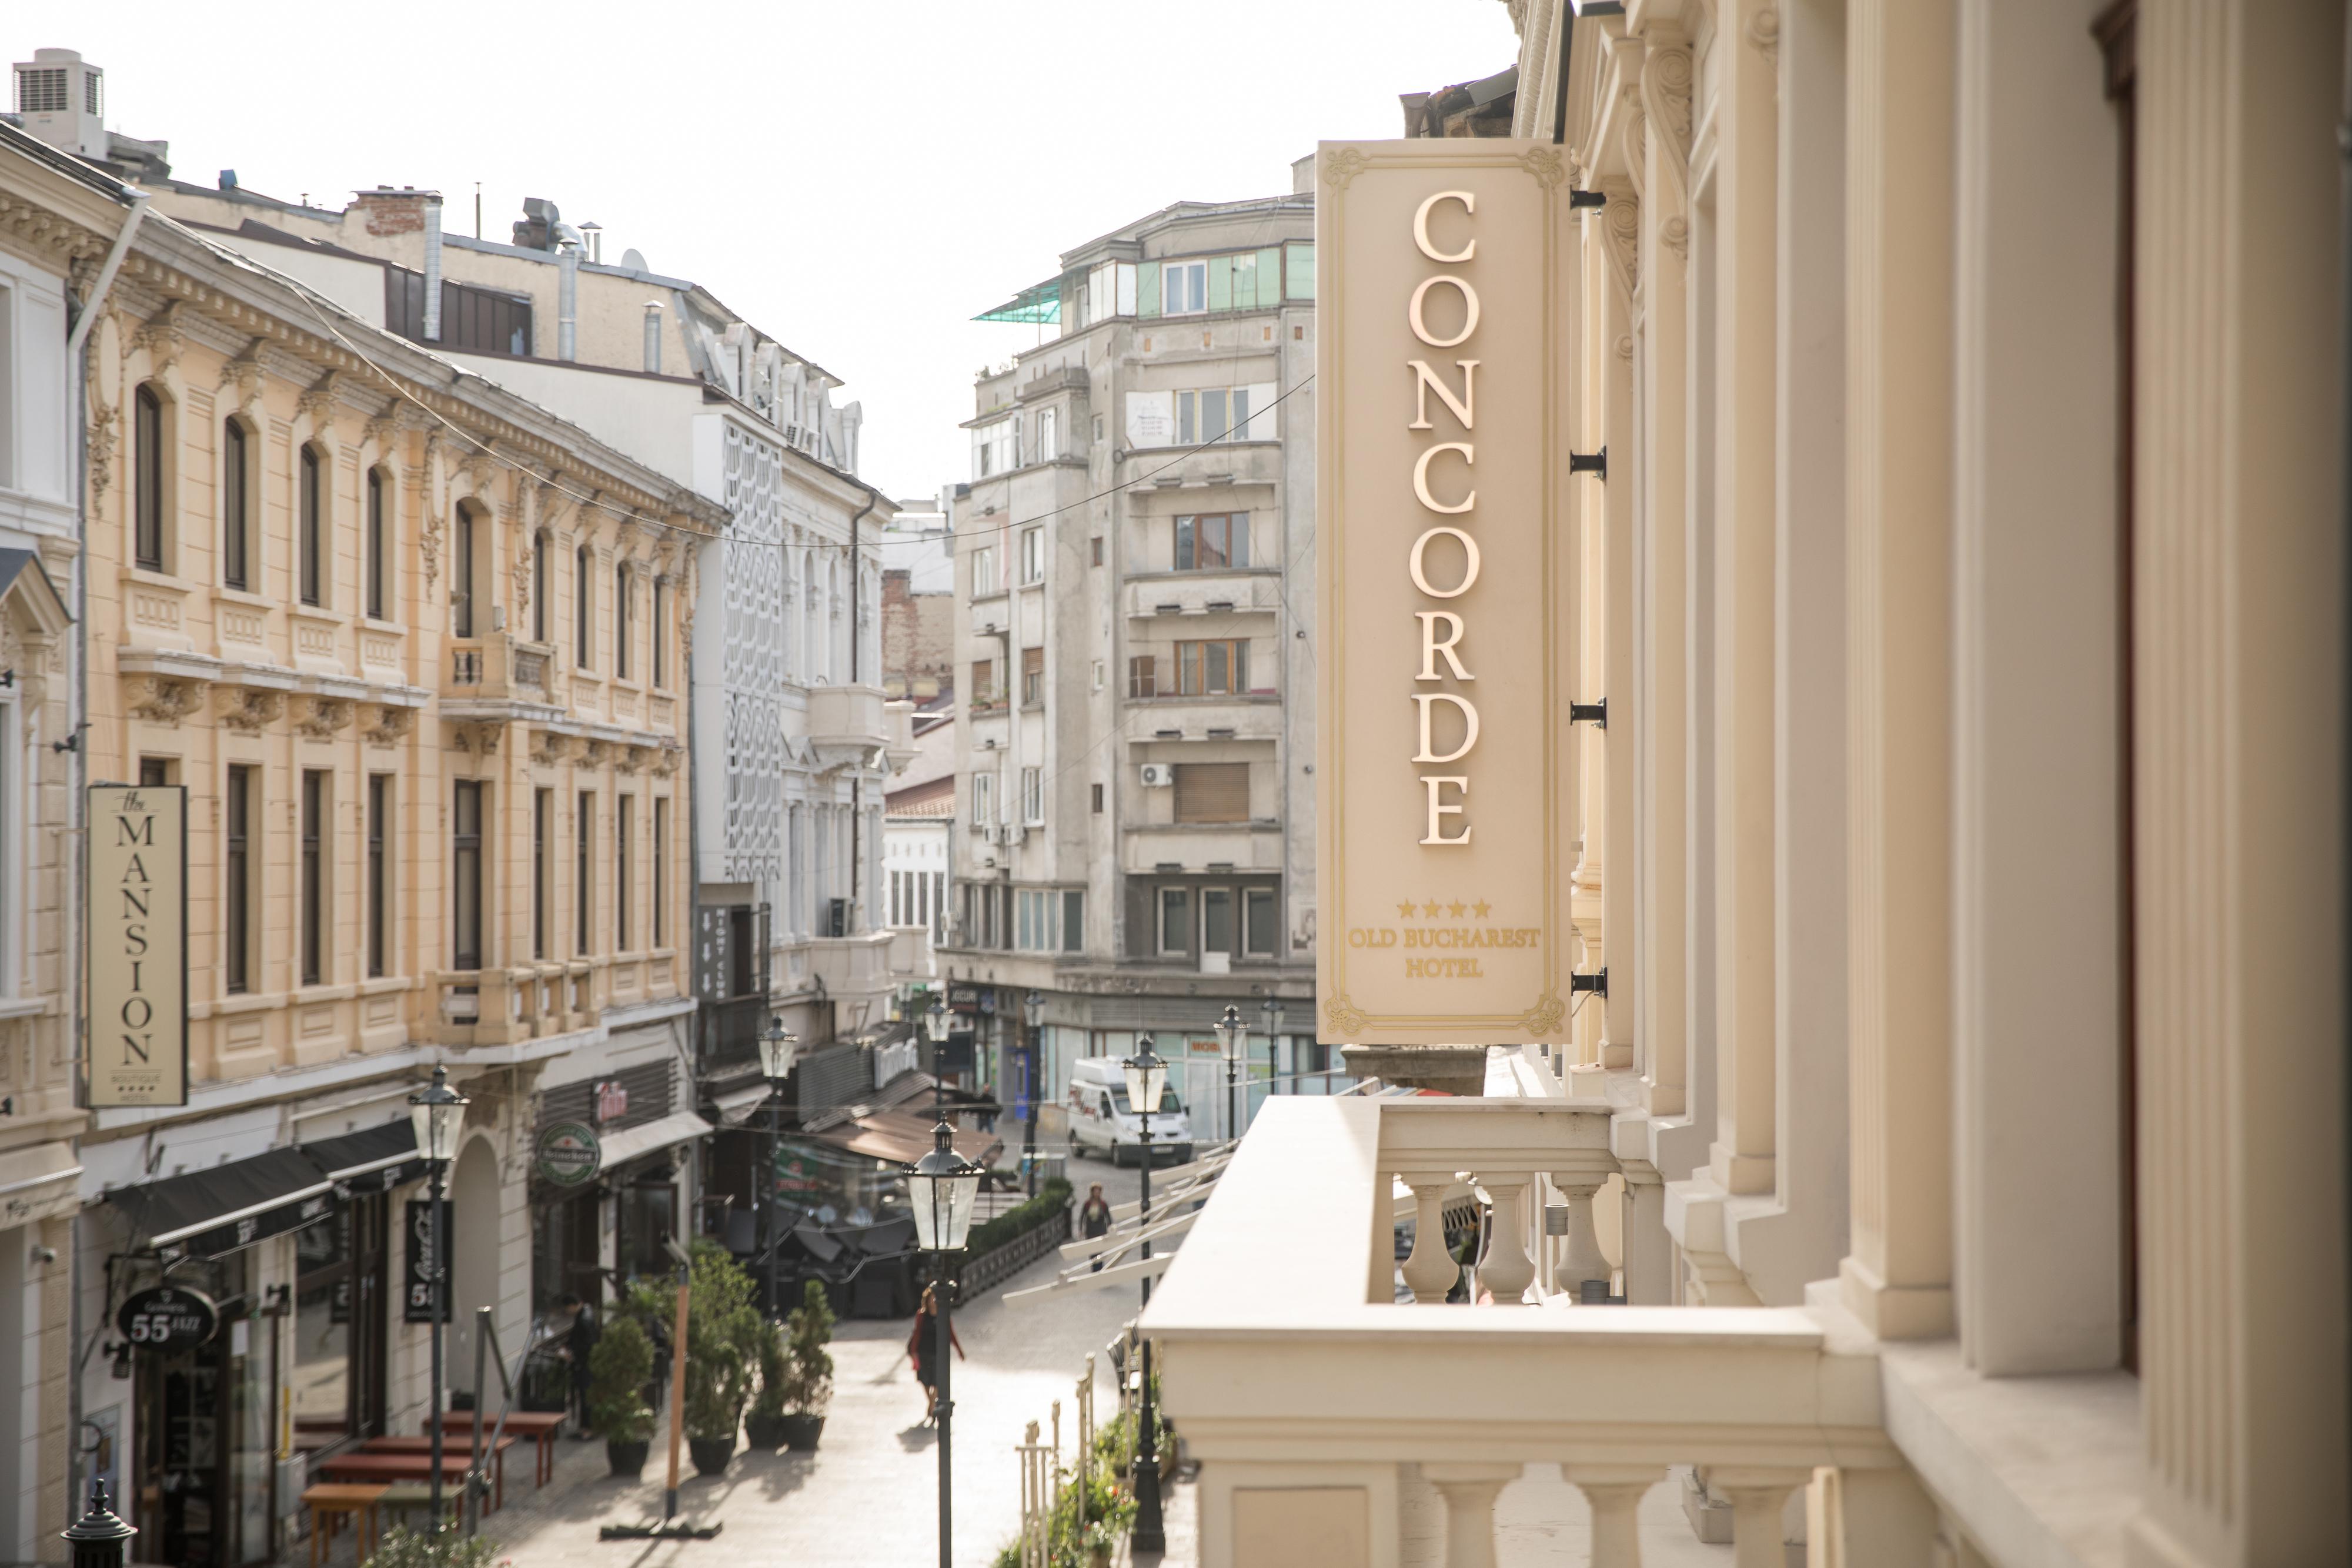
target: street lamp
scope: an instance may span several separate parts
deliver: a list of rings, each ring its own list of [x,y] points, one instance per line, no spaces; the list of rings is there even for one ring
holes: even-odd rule
[[[446,1257],[448,1242],[445,1201],[447,1171],[468,1099],[448,1087],[446,1067],[435,1066],[429,1086],[408,1097],[416,1148],[428,1164],[431,1246],[428,1278],[432,1297],[430,1337],[431,1382],[428,1426],[431,1434],[430,1517],[433,1538],[437,1540],[444,1528],[443,1494],[444,1437],[442,1416],[444,1381],[444,1325],[449,1312]]]
[[[1242,1120],[1236,1097],[1237,1056],[1243,1045],[1244,1020],[1236,1006],[1229,1004],[1224,1009],[1217,1026],[1224,1040],[1224,1058],[1228,1139],[1236,1141],[1242,1134]]]
[[[1165,1542],[1151,1389],[1151,1350],[1149,1336],[1141,1336],[1141,1385],[1135,1481],[1138,1511],[1130,1537],[1136,1551],[1165,1552]],[[1156,1053],[1151,1036],[1139,1035],[1136,1053],[1122,1063],[1130,1104],[1139,1119],[1141,1181],[1139,1228],[1148,1233],[1139,1250],[1146,1260],[1152,1255],[1148,1231],[1151,1222],[1150,1184],[1152,1158],[1149,1119],[1160,1104],[1167,1076],[1167,1065]],[[1151,1284],[1148,1274],[1141,1281],[1142,1304],[1148,1308]]]
[[[1270,995],[1261,1003],[1261,1010],[1265,1014],[1270,1073],[1269,1092],[1277,1092],[1279,1084],[1283,1080],[1279,1045],[1284,1008],[1279,997]],[[1298,1092],[1294,1080],[1293,1092]]]
[[[939,1558],[940,1568],[952,1568],[950,1458],[952,1403],[950,1396],[953,1339],[950,1318],[952,1284],[949,1275],[949,1256],[966,1245],[982,1169],[957,1154],[952,1145],[953,1132],[943,1113],[933,1129],[934,1149],[906,1169],[918,1248],[933,1255],[932,1280],[936,1306],[936,1412],[938,1423]]]
[[[779,1117],[783,1086],[796,1054],[799,1038],[785,1028],[780,1015],[772,1014],[759,1043],[762,1074],[768,1084],[766,1169],[760,1186],[764,1203],[763,1249],[765,1255],[766,1318],[772,1322],[778,1314],[776,1211],[778,1205],[776,1184],[780,1135]]]
[[[1039,1072],[1039,1034],[1044,1001],[1039,991],[1033,988],[1024,993],[1023,1013],[1027,1029],[1028,1045],[1026,1062],[1026,1102],[1024,1137],[1024,1159],[1026,1196],[1034,1197],[1036,1190],[1035,1164],[1035,1138],[1040,1092]]]

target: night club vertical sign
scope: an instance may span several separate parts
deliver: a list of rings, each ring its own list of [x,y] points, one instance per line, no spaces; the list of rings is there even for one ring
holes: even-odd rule
[[[184,787],[98,784],[88,787],[85,932],[88,981],[88,1104],[93,1108],[185,1105],[187,1099],[187,912],[186,794]]]

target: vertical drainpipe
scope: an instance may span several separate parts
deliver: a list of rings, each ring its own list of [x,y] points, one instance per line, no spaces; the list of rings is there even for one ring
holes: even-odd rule
[[[428,341],[439,342],[441,336],[443,220],[442,204],[439,196],[428,194],[425,199],[424,309],[423,336]]]
[[[557,358],[565,361],[576,361],[576,290],[580,252],[576,243],[565,242],[558,252],[560,279]]]
[[[647,373],[659,374],[662,369],[662,342],[663,308],[659,300],[647,300],[644,308],[643,347],[644,369]]]

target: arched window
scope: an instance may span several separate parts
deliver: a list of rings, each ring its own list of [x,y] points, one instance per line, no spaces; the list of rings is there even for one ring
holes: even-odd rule
[[[593,580],[591,575],[592,550],[585,542],[578,548],[575,557],[575,665],[583,670],[593,668]]]
[[[299,450],[298,478],[298,592],[302,604],[320,607],[324,601],[325,515],[327,501],[324,492],[324,466],[318,447],[306,444]]]
[[[160,572],[164,570],[164,449],[162,399],[151,386],[141,385],[134,398],[133,464],[134,513],[134,561],[138,567]]]
[[[222,581],[229,588],[248,591],[251,586],[253,552],[248,436],[242,420],[232,416],[224,423],[222,461]]]

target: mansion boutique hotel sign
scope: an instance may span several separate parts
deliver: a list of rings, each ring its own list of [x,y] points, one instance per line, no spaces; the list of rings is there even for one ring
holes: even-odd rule
[[[99,784],[88,788],[87,914],[89,1104],[95,1108],[185,1104],[187,1085],[186,820],[184,788]]]
[[[1457,140],[1322,145],[1318,162],[1318,592],[1324,643],[1318,667],[1318,986],[1324,1038],[1383,1045],[1566,1040],[1571,957],[1566,841],[1575,819],[1568,704],[1572,688],[1574,541],[1568,498],[1571,229],[1562,150],[1519,141]]]

